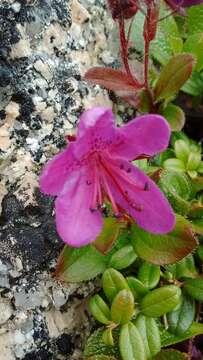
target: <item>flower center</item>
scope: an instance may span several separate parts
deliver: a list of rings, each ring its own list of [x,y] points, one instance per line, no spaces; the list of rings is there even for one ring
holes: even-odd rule
[[[121,216],[123,212],[121,208],[117,203],[114,195],[115,191],[121,195],[123,199],[127,202],[128,206],[139,212],[143,210],[143,205],[135,202],[130,195],[127,189],[131,189],[136,192],[145,191],[149,191],[149,184],[146,182],[144,185],[140,183],[134,181],[129,175],[131,172],[131,167],[122,162],[118,163],[118,160],[113,159],[109,156],[105,156],[105,154],[99,152],[95,152],[95,153],[91,155],[91,162],[92,182],[87,180],[87,185],[91,185],[94,187],[92,201],[90,209],[91,211],[95,211],[101,208],[103,205],[105,197],[107,197],[111,204],[114,213],[117,217]],[[126,184],[126,190],[124,185],[122,184]]]

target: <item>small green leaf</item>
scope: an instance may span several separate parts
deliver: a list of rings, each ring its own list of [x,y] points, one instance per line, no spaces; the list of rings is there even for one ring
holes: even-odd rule
[[[175,158],[170,158],[166,160],[165,160],[163,164],[163,167],[167,170],[169,171],[184,172],[186,171],[185,165],[183,161],[179,159]]]
[[[198,301],[203,302],[203,279],[199,278],[197,279],[188,279],[185,283],[184,288],[187,293],[192,297]]]
[[[112,302],[114,298],[120,290],[126,289],[129,290],[129,287],[126,280],[121,273],[116,270],[112,268],[108,268],[104,273],[102,277],[102,284],[104,292],[109,301]]]
[[[195,302],[192,298],[188,296],[183,294],[183,296],[182,301],[179,307],[175,310],[168,314],[169,331],[177,335],[179,335],[183,334],[188,330],[192,323],[194,319],[195,315]]]
[[[161,112],[161,113],[166,119],[169,123],[172,131],[181,131],[185,123],[185,115],[183,111],[180,107],[175,105],[171,103],[169,103]]]
[[[105,329],[104,327],[100,327],[100,328],[93,332],[86,342],[85,347],[84,354],[84,358],[87,359],[92,356],[102,356],[109,356],[113,358],[118,359],[120,360],[120,356],[118,346],[119,331],[120,329],[116,328],[118,329],[113,330],[114,346],[110,346],[105,344],[103,341],[103,333]]]
[[[72,248],[67,245],[66,244],[58,260],[55,273],[56,277],[62,281],[69,282],[79,282],[88,280],[92,279],[105,270],[106,266],[107,259],[91,246],[87,246],[80,248],[76,249]]]
[[[187,170],[193,171],[191,170],[196,170],[200,164],[201,160],[201,153],[197,152],[190,152],[188,159],[187,166]]]
[[[114,345],[114,341],[112,333],[112,329],[110,328],[106,328],[108,329],[104,330],[103,335],[103,342],[108,346],[112,346]]]
[[[182,280],[186,278],[195,278],[197,275],[197,271],[195,266],[194,259],[192,254],[190,254],[184,258],[179,262],[175,264],[167,266],[167,270],[168,270],[173,274],[173,278],[175,279]]]
[[[158,326],[155,319],[153,318],[147,317],[141,314],[139,314],[134,323],[140,334],[142,338],[145,347],[145,351],[147,358],[151,359],[151,357],[155,356],[161,349],[161,342],[159,330]]]
[[[181,139],[176,141],[174,146],[175,152],[177,158],[185,163],[187,163],[190,152],[190,148],[188,143]]]
[[[112,303],[111,310],[111,317],[114,323],[119,324],[124,324],[128,323],[131,319],[133,315],[134,311],[134,298],[130,290],[123,289],[115,297]]]
[[[168,350],[163,350],[152,359],[153,360],[186,360],[188,359],[187,355],[179,351],[171,349],[166,349]]]
[[[190,204],[189,200],[192,195],[192,191],[193,189],[191,181],[188,176],[184,173],[172,171],[166,171],[162,172],[159,180],[158,183],[159,186],[166,196],[171,204],[175,212],[179,213],[181,215],[187,215],[190,210],[191,205]]]
[[[183,86],[181,90],[190,95],[195,96],[201,96],[203,91],[203,74],[194,71],[191,76]]]
[[[123,360],[146,360],[146,356],[143,341],[141,336],[139,332],[135,326],[131,322],[127,324],[126,324],[121,327],[121,330],[119,340],[119,346],[121,355]]]
[[[109,264],[109,266],[118,270],[124,269],[125,268],[129,266],[136,260],[137,256],[135,253],[133,248],[132,245],[126,245],[114,253],[110,259]]]
[[[178,54],[171,59],[162,69],[154,90],[156,100],[159,101],[163,99],[167,100],[173,97],[180,89],[183,85],[189,78],[192,72],[195,62],[194,57],[190,54]]]
[[[126,278],[127,281],[130,289],[133,295],[135,300],[139,301],[140,299],[141,298],[148,293],[148,290],[141,281],[134,277],[131,276]]]
[[[93,355],[95,356],[88,357],[87,360],[116,360],[116,358],[111,356],[101,355]]]
[[[179,215],[177,215],[176,225],[173,231],[170,233],[162,235],[157,235],[147,232],[135,225],[132,226],[132,232],[131,241],[137,254],[145,260],[154,264],[161,265],[168,264],[176,262],[180,260],[187,255],[196,248],[198,243],[193,233],[192,228],[190,222],[185,219]]]
[[[91,312],[95,319],[103,324],[109,324],[111,321],[111,317],[110,310],[108,306],[101,297],[97,294],[90,299],[89,306]]]
[[[146,288],[151,289],[152,289],[158,285],[160,278],[160,267],[156,265],[151,264],[144,262],[139,268],[138,275],[138,279],[143,283]]]
[[[118,221],[118,219],[111,217],[109,217],[104,219],[104,225],[101,233],[100,234],[92,244],[97,250],[103,254],[105,254],[110,250],[117,238],[120,230],[124,225],[123,223]]]
[[[160,288],[153,290],[147,294],[145,296],[142,300],[140,304],[141,312],[145,315],[151,317],[158,317],[163,315],[171,311],[180,303],[181,299],[181,292],[180,288],[174,285],[167,285]]]

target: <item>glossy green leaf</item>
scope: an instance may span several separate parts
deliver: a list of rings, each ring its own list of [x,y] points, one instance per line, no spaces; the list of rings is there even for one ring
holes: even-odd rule
[[[184,162],[182,160],[175,158],[170,158],[164,161],[163,166],[166,170],[170,171],[181,172],[185,172],[186,170],[186,168]]]
[[[151,289],[152,289],[158,285],[160,278],[160,267],[156,265],[151,264],[144,262],[139,268],[138,275],[138,279],[143,283],[146,288]]]
[[[189,328],[194,320],[195,314],[195,301],[190,297],[184,294],[183,293],[182,300],[182,301],[179,307],[170,313],[168,315],[169,331],[177,335],[180,335],[185,333]]]
[[[180,139],[175,142],[174,147],[176,157],[185,163],[187,163],[190,152],[190,148],[188,143],[183,140]]]
[[[187,170],[196,170],[200,164],[201,160],[201,153],[199,152],[190,152],[188,159],[187,166]]]
[[[182,215],[186,215],[190,210],[190,203],[189,201],[192,194],[192,184],[188,176],[184,173],[182,173],[174,171],[163,171],[158,182],[158,184],[161,189],[164,193],[166,197],[167,197],[173,208],[176,212]]]
[[[192,297],[197,300],[201,302],[203,302],[203,279],[200,278],[196,279],[188,279],[185,283],[184,288],[187,293]]]
[[[141,314],[135,319],[134,323],[140,334],[142,338],[145,347],[145,351],[147,358],[147,359],[151,359],[151,357],[155,356],[161,349],[161,342],[159,329],[155,319],[153,318],[147,317]]]
[[[112,302],[114,298],[120,290],[126,289],[129,290],[129,287],[126,280],[122,274],[116,270],[112,268],[108,268],[104,273],[102,277],[102,284],[104,292],[109,301]]]
[[[88,357],[87,360],[116,360],[116,358],[111,356],[101,355],[96,355],[94,356]]]
[[[122,358],[122,360],[145,360],[146,358],[145,350],[143,341],[141,336],[139,332],[135,326],[130,321],[130,323],[123,325],[121,328],[119,340],[119,347]]]
[[[203,31],[203,5],[201,4],[199,5],[193,6],[188,9],[188,17],[187,21],[188,29],[189,34],[193,34],[202,33]]]
[[[188,359],[187,355],[183,353],[176,350],[170,349],[166,350],[163,350],[152,359],[155,360],[186,360]]]
[[[69,282],[79,282],[88,280],[92,279],[105,270],[106,266],[107,259],[95,249],[91,246],[86,246],[78,249],[70,247],[66,244],[58,260],[56,268],[55,276],[62,281]]]
[[[112,333],[112,329],[110,328],[106,328],[108,329],[104,330],[103,335],[103,342],[108,346],[112,346],[114,345],[114,341]]]
[[[162,69],[154,90],[156,100],[159,101],[163,99],[167,100],[173,97],[180,89],[183,85],[189,78],[192,72],[195,62],[194,57],[190,54],[180,54],[173,57]]]
[[[109,324],[111,321],[111,317],[110,310],[108,306],[101,297],[97,294],[90,299],[89,306],[91,312],[95,319],[102,323],[103,324]]]
[[[183,86],[181,90],[182,90],[186,93],[193,96],[201,96],[203,91],[203,74],[199,73],[194,71],[191,76]]]
[[[188,36],[184,44],[183,51],[187,53],[191,53],[195,56],[196,60],[196,64],[195,69],[197,71],[201,71],[203,67],[203,32],[201,33],[196,33],[192,35]]]
[[[160,326],[160,330],[161,336],[161,341],[162,347],[166,347],[172,345],[186,340],[198,335],[203,334],[203,324],[197,323],[198,322],[193,322],[189,329],[183,334],[178,336],[171,333],[163,328],[162,327],[162,331]]]
[[[185,123],[185,115],[182,109],[178,106],[171,103],[169,103],[161,112],[161,114],[165,117],[168,122],[170,126],[172,131],[181,131]]]
[[[134,311],[134,298],[131,291],[129,290],[124,289],[119,292],[114,298],[111,308],[111,317],[114,323],[119,324],[124,324],[128,323],[131,319],[133,315]]]
[[[195,278],[197,275],[197,271],[195,266],[194,259],[192,254],[190,254],[177,263],[172,265],[168,265],[167,268],[173,275],[173,279],[184,280],[182,279],[189,278]]]
[[[131,242],[136,252],[140,257],[149,262],[154,264],[161,265],[173,263],[179,261],[187,255],[197,247],[198,242],[193,233],[191,223],[179,215],[177,217],[176,225],[173,231],[170,233],[162,235],[157,235],[147,232],[135,225],[133,225],[132,230]]]
[[[160,288],[153,290],[144,296],[144,297],[141,301],[140,305],[141,311],[145,316],[154,317],[158,317],[163,315],[173,310],[181,301],[181,292],[180,288],[174,285],[165,285]]]
[[[110,250],[117,238],[120,230],[124,225],[123,223],[118,221],[118,219],[110,217],[104,219],[104,225],[101,233],[100,234],[92,244],[97,250],[103,254],[105,254]]]
[[[149,290],[147,288],[141,281],[136,278],[132,276],[126,278],[127,281],[130,289],[133,295],[135,300],[139,301],[142,297],[147,294]]]
[[[109,266],[118,270],[124,269],[125,268],[129,266],[136,260],[137,256],[133,249],[132,245],[126,245],[114,253],[110,259],[109,264]]]

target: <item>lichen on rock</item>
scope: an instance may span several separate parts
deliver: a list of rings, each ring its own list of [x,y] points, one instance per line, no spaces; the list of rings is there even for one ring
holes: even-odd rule
[[[61,285],[52,276],[57,257],[63,245],[56,232],[53,207],[54,199],[45,197],[38,191],[38,178],[43,164],[65,145],[64,136],[73,130],[82,111],[96,104],[111,105],[107,91],[97,86],[91,86],[82,80],[82,76],[89,66],[113,62],[114,57],[107,48],[107,37],[112,28],[112,21],[107,16],[104,0],[3,0],[0,4],[0,201],[1,205],[0,228],[0,360],[13,360],[80,359],[84,342],[90,331],[92,324],[86,313],[87,298],[94,290],[94,282]]]

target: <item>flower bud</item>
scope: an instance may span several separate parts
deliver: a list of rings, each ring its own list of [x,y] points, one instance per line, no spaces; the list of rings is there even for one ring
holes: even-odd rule
[[[108,4],[112,15],[112,18],[115,20],[124,18],[125,19],[129,19],[135,15],[138,9],[137,5],[135,0],[108,0]]]

